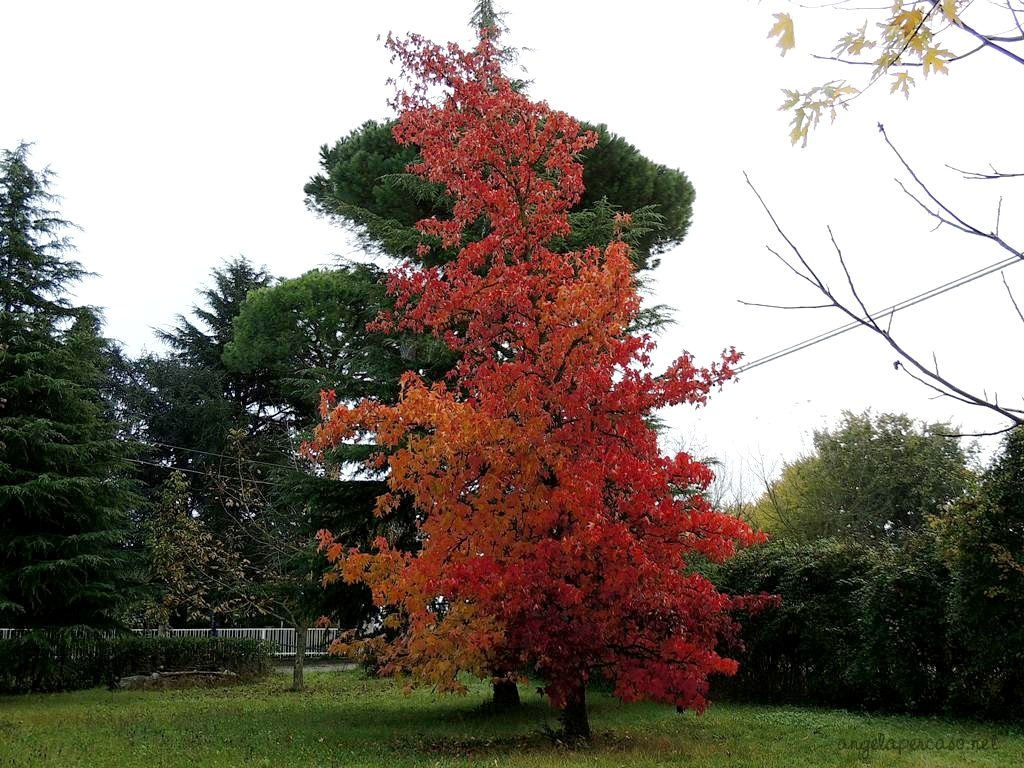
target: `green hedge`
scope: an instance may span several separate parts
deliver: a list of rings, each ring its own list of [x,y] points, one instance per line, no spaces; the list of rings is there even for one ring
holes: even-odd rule
[[[859,651],[857,594],[863,589],[875,564],[873,552],[865,546],[823,539],[807,546],[776,542],[743,551],[709,575],[724,592],[736,594],[774,593],[782,597],[781,605],[743,618],[742,645],[727,650],[740,661],[740,671],[733,677],[714,680],[713,697],[770,702],[857,708],[862,694],[854,678],[852,663]]]
[[[944,713],[1002,719],[1024,719],[1024,629],[1024,603],[990,593],[994,578],[980,573],[980,566],[966,571],[941,540],[927,531],[902,539],[898,546],[868,547],[847,541],[821,540],[808,543],[774,542],[747,550],[709,574],[722,590],[736,594],[767,592],[782,596],[781,604],[742,619],[741,643],[727,650],[741,662],[737,676],[715,680],[711,698],[915,713]],[[963,599],[965,580],[975,589],[968,600]],[[956,550],[962,560],[964,547]]]
[[[192,638],[144,637],[132,634],[113,635],[85,628],[33,631],[15,638],[0,641],[0,692],[11,693],[65,691],[115,684],[120,677],[161,671],[212,670],[229,670],[242,677],[253,678],[270,672],[273,646],[262,641],[233,638]]]

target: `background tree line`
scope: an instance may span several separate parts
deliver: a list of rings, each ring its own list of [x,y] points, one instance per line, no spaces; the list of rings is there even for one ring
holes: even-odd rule
[[[720,694],[743,699],[925,713],[949,712],[1012,719],[1024,714],[1021,680],[1024,657],[1024,452],[1024,432],[1009,432],[988,467],[978,469],[946,424],[925,425],[902,415],[846,413],[837,427],[814,434],[814,453],[786,465],[757,501],[735,509],[772,533],[772,540],[713,570],[713,577],[725,590],[742,594],[761,592],[781,595],[781,603],[745,620],[739,675],[720,683]]]

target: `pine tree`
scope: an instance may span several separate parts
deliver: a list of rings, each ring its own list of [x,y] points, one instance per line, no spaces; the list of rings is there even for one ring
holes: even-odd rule
[[[394,137],[395,120],[380,123],[371,119],[330,147],[324,144],[320,150],[321,173],[311,178],[304,188],[309,209],[338,222],[355,233],[370,252],[425,262],[428,266],[451,261],[457,257],[457,249],[442,247],[439,238],[426,238],[434,248],[427,258],[417,248],[425,240],[415,223],[434,216],[450,216],[454,202],[443,186],[408,173],[408,167],[419,159],[415,148],[399,144]],[[581,155],[585,191],[569,212],[570,232],[552,243],[557,249],[583,249],[591,245],[605,247],[616,237],[616,213],[628,213],[632,223],[626,238],[637,271],[657,268],[660,255],[682,242],[690,226],[695,192],[685,173],[648,160],[634,145],[611,132],[606,125],[582,123],[582,127],[597,134],[597,142]],[[490,0],[477,0],[469,22],[479,40],[508,32],[504,13]],[[513,47],[501,45],[497,53],[504,70],[511,69],[519,53]],[[480,239],[487,234],[484,221],[462,233],[464,242]],[[511,78],[512,88],[524,93],[528,83]],[[655,313],[642,320],[657,328],[659,315]]]
[[[100,393],[105,381],[104,352],[107,343],[100,335],[100,321],[94,310],[71,306],[66,289],[84,274],[80,264],[67,256],[72,245],[64,234],[69,226],[52,207],[56,199],[49,191],[51,173],[28,167],[28,145],[0,154],[0,430],[0,627],[112,626],[133,591],[133,557],[127,547],[127,515],[134,498],[125,472],[124,451]]]

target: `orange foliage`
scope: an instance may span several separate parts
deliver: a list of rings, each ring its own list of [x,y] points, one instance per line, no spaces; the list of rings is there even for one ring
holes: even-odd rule
[[[388,473],[389,492],[378,500],[377,514],[387,516],[405,496],[416,506],[422,548],[416,555],[396,550],[380,538],[369,552],[349,549],[324,531],[321,543],[341,579],[369,584],[376,604],[399,611],[403,619],[400,639],[382,651],[388,671],[412,673],[442,690],[462,690],[457,674],[466,670],[480,677],[532,666],[544,677],[553,704],[561,707],[596,670],[610,677],[623,699],[647,698],[703,709],[709,673],[732,674],[737,664],[714,651],[720,638],[734,630],[735,599],[718,593],[705,578],[686,569],[695,553],[719,561],[759,539],[741,520],[713,511],[701,493],[713,479],[709,468],[685,454],[663,457],[645,417],[664,405],[704,403],[710,391],[730,378],[739,354],[729,349],[716,366],[699,367],[685,354],[660,375],[650,373],[651,338],[630,332],[641,308],[627,245],[620,241],[581,252],[555,253],[547,247],[553,237],[568,232],[567,212],[584,190],[578,155],[596,140],[569,117],[516,92],[501,72],[494,45],[486,36],[474,51],[439,47],[415,36],[389,44],[414,84],[395,99],[400,113],[395,138],[418,147],[423,160],[411,170],[446,187],[455,203],[452,219],[420,221],[419,230],[451,247],[462,244],[465,230],[487,222],[486,236],[461,248],[455,261],[432,269],[408,262],[391,273],[389,287],[398,308],[378,326],[434,333],[461,356],[447,382],[428,386],[414,373],[405,374],[397,406],[365,401],[349,408],[324,393],[322,424],[310,449],[314,454],[340,442],[372,434],[382,449],[374,464]],[[617,227],[629,227],[629,216],[620,216]],[[431,102],[436,86],[445,94]]]

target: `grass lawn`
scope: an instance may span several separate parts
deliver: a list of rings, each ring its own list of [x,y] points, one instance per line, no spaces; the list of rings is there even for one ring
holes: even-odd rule
[[[102,689],[73,693],[0,698],[0,768],[47,766],[102,768],[128,766],[202,768],[206,766],[296,768],[311,766],[548,766],[758,766],[1024,766],[1024,729],[923,718],[867,716],[834,711],[718,704],[702,716],[676,714],[672,708],[652,705],[626,705],[599,693],[589,696],[595,740],[589,748],[573,750],[553,743],[544,730],[557,728],[557,714],[524,686],[524,707],[512,714],[494,714],[482,707],[489,690],[481,684],[465,697],[436,698],[424,690],[405,697],[395,682],[365,679],[361,672],[313,672],[308,675],[308,690],[301,695],[285,692],[289,679],[280,673],[256,684],[230,688],[112,693]],[[918,748],[860,750],[856,746],[892,739],[893,748],[916,739]]]

